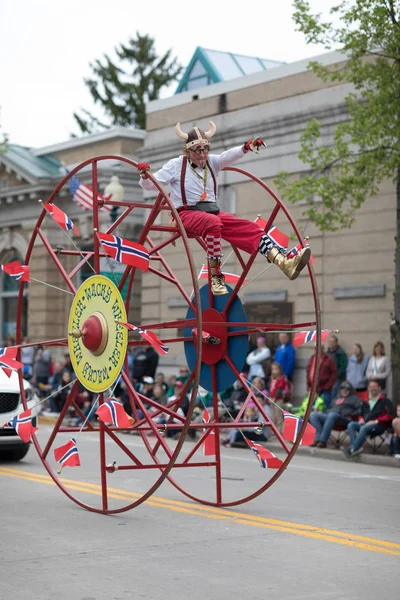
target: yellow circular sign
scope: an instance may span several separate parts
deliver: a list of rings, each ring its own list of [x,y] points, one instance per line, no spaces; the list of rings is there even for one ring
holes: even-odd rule
[[[128,339],[128,331],[124,326],[118,325],[115,321],[127,322],[126,312],[122,297],[116,285],[107,277],[100,275],[94,275],[86,280],[78,289],[70,310],[68,329],[69,337],[68,342],[72,365],[77,377],[84,387],[93,392],[99,393],[104,391],[112,385],[120,374],[125,359]]]

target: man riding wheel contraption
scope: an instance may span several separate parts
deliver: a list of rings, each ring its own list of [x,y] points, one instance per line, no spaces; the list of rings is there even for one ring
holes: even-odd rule
[[[258,224],[220,210],[217,203],[217,178],[221,170],[235,163],[250,151],[257,153],[264,144],[263,140],[258,137],[248,141],[241,146],[235,147],[219,154],[210,154],[210,138],[215,134],[216,126],[210,121],[210,129],[206,132],[195,126],[187,133],[183,132],[179,122],[175,128],[177,135],[184,140],[183,155],[168,161],[154,176],[161,185],[171,185],[171,200],[177,209],[186,232],[201,237],[206,244],[208,265],[211,275],[211,288],[214,295],[228,294],[221,268],[221,240],[223,239],[241,250],[251,254],[257,250],[273,263],[291,280],[296,279],[310,259],[310,248],[304,248],[292,258],[287,258],[267,234],[261,230]],[[140,184],[143,189],[151,190],[156,188],[147,176],[150,166],[146,163],[139,163],[137,167],[140,173]]]

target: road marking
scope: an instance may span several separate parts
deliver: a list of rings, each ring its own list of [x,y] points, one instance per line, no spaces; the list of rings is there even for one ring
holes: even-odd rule
[[[166,509],[177,512],[214,519],[230,521],[232,523],[284,532],[365,550],[400,556],[400,544],[359,535],[302,524],[283,521],[239,512],[228,509],[223,509],[201,505],[194,505],[188,502],[173,500],[156,496],[153,496],[144,503],[153,507]],[[47,485],[56,485],[48,475],[18,470],[0,466],[0,476],[11,477]],[[102,496],[101,485],[83,482],[60,478],[60,482],[68,489],[98,496]],[[108,497],[133,503],[142,496],[141,494],[108,487]]]

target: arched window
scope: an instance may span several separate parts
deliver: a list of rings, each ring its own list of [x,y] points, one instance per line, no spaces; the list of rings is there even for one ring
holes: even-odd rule
[[[20,283],[2,271],[0,273],[0,324],[1,346],[15,342],[18,299]],[[27,335],[27,317],[28,295],[28,284],[24,283],[24,292],[22,316],[22,336]],[[0,264],[5,264],[18,259],[23,265],[23,259],[16,250],[12,249],[4,253],[0,258]]]

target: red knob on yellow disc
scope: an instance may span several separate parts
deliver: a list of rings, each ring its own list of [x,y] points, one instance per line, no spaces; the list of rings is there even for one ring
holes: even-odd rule
[[[108,328],[107,321],[101,313],[95,312],[85,320],[82,326],[82,342],[85,347],[92,352],[95,356],[99,356],[104,350],[108,341]]]

